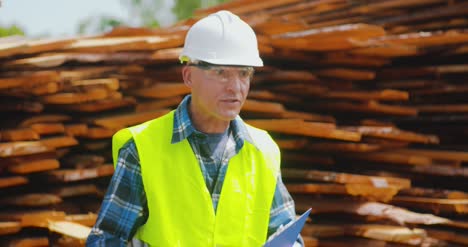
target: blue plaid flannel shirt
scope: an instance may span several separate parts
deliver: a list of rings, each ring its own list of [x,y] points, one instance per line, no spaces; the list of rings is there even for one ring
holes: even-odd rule
[[[148,215],[148,211],[136,146],[133,140],[129,140],[120,150],[117,165],[100,209],[97,220],[88,237],[86,246],[127,246],[139,227],[145,223]],[[206,183],[211,195],[214,208],[216,210],[229,159],[240,151],[245,140],[253,143],[242,120],[238,117],[230,123],[231,133],[226,144],[226,150],[222,158],[223,162],[216,162],[207,150],[207,146],[204,142],[205,135],[195,129],[191,122],[188,112],[188,105],[192,96],[187,95],[177,108],[174,115],[174,124],[172,140],[173,143],[179,142],[187,138],[199,162]],[[294,202],[279,176],[278,176],[276,189],[273,200],[270,215],[270,220],[268,230],[268,237],[272,234],[282,225],[286,224],[295,218]],[[302,246],[302,240],[299,236],[296,246]]]

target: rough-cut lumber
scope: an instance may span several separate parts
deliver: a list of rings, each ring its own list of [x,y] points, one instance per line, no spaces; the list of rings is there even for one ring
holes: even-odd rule
[[[70,169],[65,169],[50,171],[47,172],[47,177],[52,180],[64,182],[70,182],[84,180],[91,179],[99,177],[111,176],[114,170],[113,165],[103,165],[96,168],[82,169],[78,169],[74,170]]]
[[[287,168],[282,170],[283,176],[287,178],[304,179],[313,181],[330,182],[342,184],[358,184],[371,185],[378,188],[383,188],[393,186],[400,188],[410,188],[410,180],[402,178],[372,176],[359,175],[343,173],[339,173],[323,171],[313,170],[304,170]]]
[[[65,218],[66,221],[74,222],[76,223],[90,227],[91,227],[95,224],[97,217],[97,215],[92,213],[87,213],[89,214],[73,215],[67,215]]]
[[[188,88],[185,84],[181,83],[156,83],[155,85],[148,88],[144,88],[137,90],[135,90],[132,94],[136,96],[138,96],[150,98],[158,98],[156,99],[172,97],[183,95],[190,93],[190,88]]]
[[[46,237],[26,237],[28,238],[23,237],[23,238],[4,240],[6,241],[0,241],[1,245],[3,246],[14,247],[42,247],[49,246],[49,239]]]
[[[0,200],[0,204],[6,205],[25,206],[31,206],[33,207],[50,205],[55,204],[62,202],[62,199],[56,195],[48,194],[40,193],[42,194],[32,194],[20,195],[16,195],[13,197],[7,197]]]
[[[20,129],[14,129],[4,130],[0,131],[0,140],[4,142],[25,141],[34,140],[38,140],[39,138],[39,134],[31,129],[27,128],[22,128]]]
[[[0,201],[12,211],[19,200],[33,193],[52,195],[61,199],[62,203],[42,206],[43,210],[58,209],[66,212],[31,216],[35,207],[23,205],[20,212],[1,211],[0,220],[22,222],[22,227],[40,227],[44,233],[50,220],[76,222],[90,227],[95,221],[95,214],[104,195],[104,187],[113,171],[110,161],[111,137],[118,129],[152,119],[176,107],[190,89],[182,84],[178,59],[184,37],[189,27],[199,18],[221,8],[243,14],[241,18],[251,25],[257,34],[258,47],[265,65],[256,69],[248,98],[240,116],[256,126],[270,131],[282,150],[283,178],[293,195],[298,211],[314,207],[311,223],[304,228],[303,237],[310,246],[446,246],[467,244],[461,233],[468,228],[465,221],[467,193],[465,183],[468,173],[466,151],[468,146],[467,85],[468,71],[467,4],[463,1],[421,0],[355,1],[337,0],[305,1],[301,0],[236,0],[197,12],[195,17],[170,27],[150,30],[141,28],[118,28],[107,34],[70,40],[43,40],[33,41],[20,37],[0,38],[0,108],[3,118],[0,125]],[[84,241],[60,233],[48,233],[52,246],[84,246]],[[5,235],[9,245],[12,241],[29,239],[29,230]],[[53,148],[38,151],[36,146],[46,143]],[[71,115],[49,115],[72,111]],[[406,223],[408,228],[393,225]],[[15,173],[25,177],[12,177]]]
[[[428,229],[427,231],[429,235],[434,237],[438,239],[446,240],[446,241],[458,244],[464,245],[464,246],[468,245],[468,237],[464,234],[462,233],[458,234],[454,232],[439,230],[432,229]]]
[[[21,122],[19,126],[23,127],[27,127],[33,124],[38,123],[56,123],[65,122],[71,120],[71,117],[61,114],[44,114],[42,115],[34,116],[26,119]]]
[[[58,169],[60,165],[59,161],[55,159],[44,159],[40,160],[36,160],[28,162],[24,162],[19,164],[11,165],[7,168],[11,173],[20,174],[26,174],[36,172]]]
[[[384,202],[390,201],[398,192],[399,188],[392,186],[379,186],[363,184],[347,184],[343,185],[331,184],[291,184],[287,185],[288,191],[292,193],[305,194],[303,193],[314,194],[321,194],[344,195],[348,195],[358,197],[363,197],[370,200],[376,200]]]
[[[406,224],[410,223],[413,224],[436,225],[450,225],[452,221],[446,218],[440,217],[430,214],[423,214],[410,211],[403,208],[387,204],[377,202],[355,201],[340,199],[317,200],[313,200],[306,202],[303,198],[298,201],[301,205],[307,203],[306,207],[311,207],[315,210],[313,214],[334,213],[342,212],[364,216],[373,216],[382,219],[388,219],[400,224]]]
[[[322,123],[306,122],[302,120],[287,119],[285,120],[247,120],[247,124],[248,123],[256,127],[270,131],[281,133],[292,134],[313,137],[317,137],[335,139],[354,141],[359,141],[361,137],[358,133],[354,132],[336,129],[333,124]]]
[[[0,178],[0,188],[4,188],[8,187],[17,186],[21,185],[26,184],[29,182],[27,178],[22,176],[16,176],[12,177],[4,177]]]
[[[73,146],[78,144],[78,142],[74,137],[70,136],[59,136],[55,137],[41,138],[40,143],[50,148],[56,149],[57,148],[68,147]]]
[[[364,136],[368,136],[388,139],[392,140],[405,141],[419,143],[439,143],[437,136],[431,135],[424,135],[406,131],[393,127],[387,127],[365,126],[360,127],[349,127],[343,128],[346,130],[355,131],[362,134]]]
[[[450,213],[454,213],[467,214],[468,212],[468,199],[448,199],[426,198],[417,198],[405,196],[397,196],[392,199],[392,202],[401,205],[412,206],[410,207],[420,208],[436,212]]]
[[[21,229],[22,228],[20,223],[16,222],[0,222],[0,235],[12,234],[20,231]]]
[[[46,145],[46,144],[41,141],[21,141],[19,142],[14,142],[0,143],[0,157],[8,157],[24,155],[42,153],[48,152],[54,150],[54,148]]]
[[[127,37],[103,38],[85,39],[79,40],[68,47],[68,50],[76,52],[78,51],[83,52],[111,52],[118,51],[141,50],[154,50],[164,48],[170,48],[178,46],[183,44],[183,37],[181,36],[164,37],[160,36],[144,36],[140,37]]]
[[[94,120],[94,124],[105,127],[105,128],[117,130],[122,128],[140,123],[156,118],[165,114],[169,112],[169,109],[161,109],[157,110],[149,111],[146,112],[134,113],[101,118]]]
[[[71,237],[82,240],[86,240],[87,237],[91,231],[91,228],[77,223],[65,221],[50,221],[48,227],[49,231],[57,232]]]

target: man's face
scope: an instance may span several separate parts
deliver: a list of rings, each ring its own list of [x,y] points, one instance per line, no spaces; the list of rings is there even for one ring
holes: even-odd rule
[[[189,65],[184,68],[184,78],[187,85],[191,88],[192,98],[192,103],[196,110],[196,114],[200,114],[210,119],[215,119],[223,121],[229,121],[235,118],[239,113],[246,99],[250,85],[250,80],[253,74],[253,68],[249,67],[225,66],[201,65]]]

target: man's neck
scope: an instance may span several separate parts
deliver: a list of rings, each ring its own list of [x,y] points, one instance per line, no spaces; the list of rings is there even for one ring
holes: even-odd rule
[[[198,113],[198,111],[194,108],[192,104],[189,104],[188,109],[189,115],[193,125],[194,125],[195,129],[201,132],[209,134],[214,133],[224,133],[229,126],[230,122],[231,121],[226,121],[207,116]]]

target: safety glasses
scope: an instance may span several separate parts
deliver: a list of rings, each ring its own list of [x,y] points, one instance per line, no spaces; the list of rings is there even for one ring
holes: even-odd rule
[[[253,76],[254,72],[254,68],[246,66],[234,66],[216,65],[204,62],[198,61],[197,62],[193,62],[186,64],[189,66],[193,66],[198,68],[203,71],[206,76],[210,79],[223,82],[228,82],[231,78],[235,77],[239,79],[244,82],[250,81]]]

